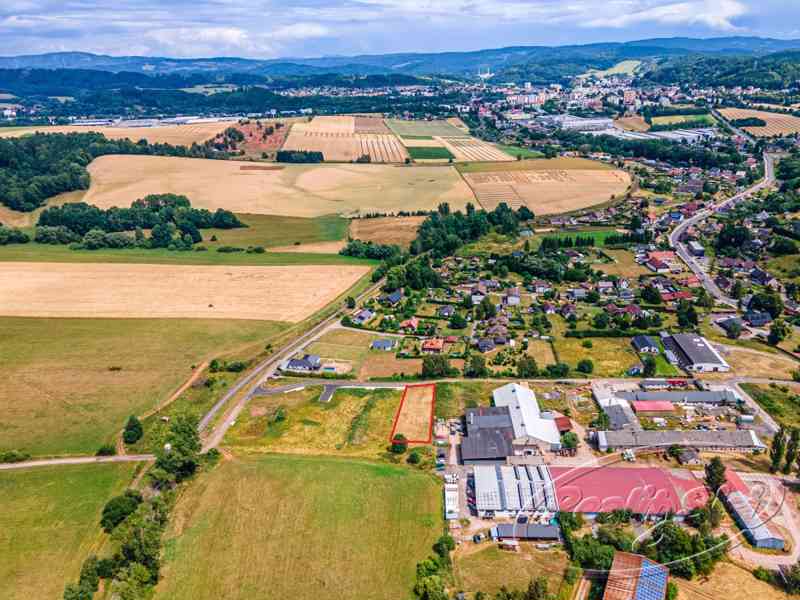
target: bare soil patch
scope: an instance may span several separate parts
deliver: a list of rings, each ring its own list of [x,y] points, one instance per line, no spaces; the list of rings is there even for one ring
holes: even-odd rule
[[[263,320],[298,322],[322,308],[351,286],[369,270],[366,266],[246,267],[192,266],[130,264],[10,263],[0,263],[0,314],[7,316],[53,317],[170,318],[205,318]]]
[[[431,429],[435,398],[435,385],[431,384],[406,386],[395,420],[390,440],[402,434],[411,443],[429,443],[431,439]]]
[[[453,210],[463,210],[467,203],[475,201],[473,193],[453,167],[401,166],[352,164],[348,165],[287,165],[279,170],[242,170],[242,166],[253,166],[246,162],[148,156],[104,156],[92,162],[89,168],[92,180],[84,201],[102,208],[128,206],[135,200],[152,193],[174,193],[187,195],[195,207],[213,210],[223,208],[240,213],[311,217],[336,214],[386,213],[435,209],[440,202],[448,202]]]
[[[396,244],[402,247],[407,247],[416,237],[418,228],[425,219],[422,215],[412,217],[388,217],[361,219],[355,219],[351,221],[350,230],[350,236],[355,239],[385,244]]]

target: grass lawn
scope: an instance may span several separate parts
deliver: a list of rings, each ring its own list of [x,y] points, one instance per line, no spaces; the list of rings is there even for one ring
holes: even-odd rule
[[[594,364],[593,377],[611,377],[624,376],[629,369],[640,362],[638,357],[630,345],[630,338],[591,338],[592,348],[587,348],[583,346],[584,339],[559,337],[555,337],[554,344],[556,354],[560,362],[564,362],[574,369],[579,361],[590,358]]]
[[[441,383],[436,385],[436,394],[435,417],[440,418],[455,418],[463,415],[465,408],[471,408],[491,405],[492,391],[505,384],[501,382],[489,382],[478,381],[474,382],[452,383]]]
[[[0,261],[120,263],[171,264],[206,265],[240,265],[263,266],[294,265],[365,264],[376,264],[376,262],[333,254],[278,252],[258,254],[242,252],[234,253],[220,253],[211,248],[207,251],[176,252],[163,249],[106,249],[93,251],[89,250],[72,250],[67,246],[30,243],[0,246]]]
[[[555,364],[555,356],[554,356],[551,344],[547,341],[541,340],[529,340],[528,348],[525,353],[535,359],[538,367],[543,368],[550,364]]]
[[[298,243],[303,244],[343,240],[347,237],[348,220],[337,216],[329,216],[310,218],[247,214],[239,214],[239,219],[249,226],[245,228],[224,230],[216,229],[202,230],[205,245],[212,249],[217,246],[226,245],[246,247],[251,246],[273,247],[288,246]],[[217,236],[217,242],[210,242],[211,236]]]
[[[453,154],[445,147],[435,147],[409,146],[406,149],[410,157],[415,160],[446,160],[455,158]]]
[[[515,158],[521,157],[521,159],[536,159],[543,158],[544,154],[538,151],[528,149],[517,146],[501,144],[494,144],[497,148]]]
[[[339,389],[329,402],[320,403],[321,386],[312,386],[305,389],[288,393],[254,398],[226,436],[225,443],[236,448],[293,454],[352,456],[379,458],[386,452],[393,419],[400,402],[402,390]]]
[[[563,574],[568,562],[566,554],[562,551],[539,551],[534,549],[531,544],[523,544],[520,553],[515,553],[502,550],[495,544],[487,543],[476,548],[470,545],[457,553],[454,562],[454,571],[457,589],[472,593],[480,591],[492,596],[504,586],[510,590],[526,590],[531,579],[542,576],[547,577],[550,594],[556,594],[563,578]]]
[[[6,509],[0,512],[0,597],[6,600],[26,600],[36,598],[61,598],[64,586],[69,581],[77,578],[83,560],[96,548],[100,531],[99,524],[100,513],[107,500],[121,492],[131,480],[135,466],[131,464],[101,464],[35,468],[25,470],[0,472],[0,496]]]
[[[642,265],[636,263],[634,254],[627,250],[620,250],[604,249],[602,252],[613,259],[614,263],[594,263],[592,267],[609,275],[615,275],[620,277],[635,278],[649,273],[648,269]]]
[[[263,349],[265,344],[286,329],[289,325],[273,322],[218,320],[148,319],[59,319],[0,317],[0,330],[3,342],[0,346],[0,362],[4,367],[4,376],[0,381],[0,450],[17,449],[37,455],[62,455],[94,452],[102,443],[112,441],[129,414],[141,414],[169,396],[191,375],[191,366],[231,351],[238,357],[246,357]]]
[[[586,238],[592,237],[594,241],[594,247],[603,247],[607,238],[613,235],[620,235],[613,229],[602,228],[600,229],[589,229],[573,231],[554,232],[550,232],[535,236],[532,241],[531,246],[532,251],[538,249],[544,238],[555,238],[559,239],[572,238],[573,240],[577,237]],[[581,251],[581,248],[576,248],[576,250]]]
[[[268,455],[223,461],[214,471],[200,476],[178,503],[166,537],[163,576],[154,598],[174,600],[240,600],[267,597],[300,600],[324,598],[332,600],[410,598],[417,562],[428,556],[442,529],[440,485],[429,475],[403,467],[331,458]]]
[[[463,246],[456,251],[456,256],[462,257],[481,256],[487,256],[494,253],[501,254],[510,254],[513,250],[524,247],[524,241],[520,240],[514,240],[507,236],[493,232],[484,236],[477,241]],[[536,242],[531,242],[532,249]]]
[[[785,385],[765,385],[745,383],[741,385],[745,392],[749,395],[768,413],[780,423],[788,427],[800,427],[800,387]]]
[[[353,372],[357,374],[370,351],[370,343],[381,336],[364,332],[340,329],[328,332],[308,347],[305,352],[318,355],[325,359],[331,359],[350,362],[353,366]]]

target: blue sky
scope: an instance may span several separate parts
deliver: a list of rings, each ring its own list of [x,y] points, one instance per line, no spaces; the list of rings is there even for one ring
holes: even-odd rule
[[[559,45],[673,36],[711,37],[733,35],[754,35],[800,39],[800,3],[795,0],[289,0],[71,0],[3,0],[0,4],[0,55],[66,51],[84,51],[118,55],[154,55],[179,57],[238,56],[261,58],[417,51],[469,50],[514,45]]]

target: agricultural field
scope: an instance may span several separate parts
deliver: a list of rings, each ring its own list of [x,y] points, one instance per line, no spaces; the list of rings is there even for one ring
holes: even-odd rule
[[[512,161],[516,159],[494,145],[471,137],[442,137],[437,138],[444,146],[447,150],[451,152],[457,162],[481,161],[494,162]]]
[[[171,318],[242,319],[299,322],[321,309],[353,285],[370,270],[365,266],[308,266],[300,272],[294,267],[207,266],[185,265],[181,266],[136,264],[118,265],[100,263],[90,264],[2,262],[0,266],[0,286],[6,293],[0,303],[0,315],[31,317]]]
[[[172,193],[188,195],[194,207],[211,209],[224,208],[237,213],[308,217],[426,210],[434,210],[440,202],[448,202],[453,210],[464,209],[467,203],[474,202],[474,195],[455,170],[447,166],[418,166],[412,167],[381,165],[259,165],[245,162],[146,156],[104,156],[90,163],[91,187],[84,196],[84,201],[102,208],[114,206],[128,206],[135,200],[151,193]]]
[[[337,162],[353,162],[364,156],[369,156],[372,163],[403,163],[408,155],[403,146],[387,128],[381,126],[383,120],[367,117],[341,116],[317,116],[312,121],[293,124],[283,146],[284,150],[321,151],[326,161]]]
[[[400,403],[402,391],[398,389],[339,389],[328,402],[319,402],[322,386],[310,386],[296,391],[255,397],[227,433],[224,443],[233,450],[364,458],[379,459],[386,453],[392,428],[393,418]]]
[[[454,559],[454,573],[457,589],[472,593],[480,591],[493,596],[503,587],[512,590],[526,590],[532,578],[545,577],[548,581],[549,593],[555,594],[561,584],[568,561],[566,554],[559,550],[545,552],[534,549],[532,544],[523,544],[520,553],[514,553],[502,550],[494,543],[478,545],[469,544],[457,550]]]
[[[547,341],[541,340],[530,340],[525,354],[535,359],[537,364],[541,368],[546,367],[547,365],[556,363],[551,344]]]
[[[643,62],[636,60],[624,60],[609,68],[604,70],[591,69],[586,73],[580,76],[584,78],[591,76],[602,78],[617,75],[634,75],[637,69]]]
[[[800,427],[800,387],[793,385],[779,385],[741,384],[742,389],[779,423],[788,427]]]
[[[516,159],[519,157],[522,159],[539,159],[544,158],[544,154],[538,151],[518,146],[503,144],[494,144],[494,146],[506,154]]]
[[[426,146],[409,146],[406,149],[410,157],[414,160],[447,160],[455,158],[454,154],[449,151],[446,147]]]
[[[33,598],[60,598],[66,582],[77,578],[83,560],[93,551],[97,550],[100,532],[99,521],[102,508],[110,498],[122,492],[131,480],[135,467],[132,463],[49,467],[0,472],[0,492],[4,505],[14,509],[0,511],[0,555],[4,558],[0,563],[0,596],[5,600],[27,600]]]
[[[722,561],[716,565],[712,574],[698,581],[687,581],[677,577],[673,578],[679,589],[678,597],[682,600],[707,600],[711,598],[724,598],[728,600],[748,600],[754,598],[761,600],[785,600],[789,597],[786,593],[767,583],[757,580],[751,572],[730,561]]]
[[[632,116],[630,117],[624,117],[615,120],[615,125],[623,130],[637,132],[647,132],[650,128],[649,124],[640,116]]]
[[[429,443],[431,438],[436,386],[432,384],[424,384],[422,385],[408,385],[404,390],[400,406],[396,415],[391,435],[393,440],[402,434],[411,443]]]
[[[293,246],[303,250],[311,245],[329,242],[344,242],[348,232],[348,221],[338,216],[327,216],[311,218],[291,217],[270,215],[238,214],[239,219],[248,227],[232,229],[210,229],[202,231],[204,239],[202,244],[213,250],[220,246],[236,246],[240,247],[261,246],[272,251],[286,251]],[[217,237],[217,242],[211,241],[211,237]]]
[[[355,219],[350,222],[350,236],[355,239],[385,244],[396,244],[406,248],[416,237],[418,228],[425,219],[422,215],[412,217],[390,217]]]
[[[757,118],[766,122],[766,126],[762,127],[744,127],[743,129],[752,135],[758,137],[770,137],[800,133],[800,117],[750,109],[724,108],[719,111],[726,120],[735,120],[753,118]]]
[[[153,144],[160,143],[189,146],[194,143],[200,144],[213,138],[218,134],[234,124],[230,121],[219,121],[217,122],[207,122],[184,125],[168,125],[149,127],[77,126],[37,126],[14,128],[0,128],[0,137],[18,137],[35,133],[86,133],[91,132],[100,133],[110,139],[123,139],[127,138],[135,142],[144,139]]]
[[[768,377],[783,380],[791,380],[793,372],[798,369],[798,362],[786,356],[775,353],[763,352],[747,348],[731,346],[722,350],[723,356],[737,376],[746,377]]]
[[[470,165],[466,168],[460,168],[465,180],[472,189],[478,201],[485,210],[493,210],[503,201],[515,210],[525,205],[537,215],[555,214],[577,210],[610,201],[611,197],[624,194],[630,185],[631,181],[629,174],[623,171],[612,169],[600,163],[575,159],[568,161],[557,159],[553,161],[540,160],[507,162],[492,171],[486,163],[477,169]]]
[[[214,471],[201,475],[179,502],[166,536],[163,578],[156,588],[155,598],[175,600],[250,599],[269,591],[269,596],[309,600],[318,598],[378,600],[408,597],[414,582],[416,563],[429,555],[442,527],[440,486],[428,475],[399,466],[326,458],[268,455],[223,461]]]
[[[654,125],[666,125],[685,124],[694,126],[699,125],[706,127],[710,127],[715,125],[716,121],[710,113],[694,115],[674,115],[653,117],[652,121]]]
[[[94,453],[100,445],[112,441],[130,414],[142,414],[167,398],[192,374],[191,367],[215,357],[250,358],[288,328],[287,324],[264,321],[148,319],[61,319],[0,317],[3,342],[0,346],[0,361],[4,366],[4,376],[0,381],[0,451],[16,449],[40,456]]]
[[[409,120],[387,119],[386,123],[391,130],[399,137],[413,140],[415,139],[439,137],[465,137],[466,133],[463,129],[447,121],[441,120],[426,121],[424,120]]]

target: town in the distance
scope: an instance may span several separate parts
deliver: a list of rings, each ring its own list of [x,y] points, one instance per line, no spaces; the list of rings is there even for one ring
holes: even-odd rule
[[[677,38],[565,47],[536,46],[460,53],[293,59],[175,59],[69,53],[0,57],[0,512],[0,597],[5,599],[124,600],[296,599],[523,600],[776,600],[800,592],[800,41],[743,38]]]

